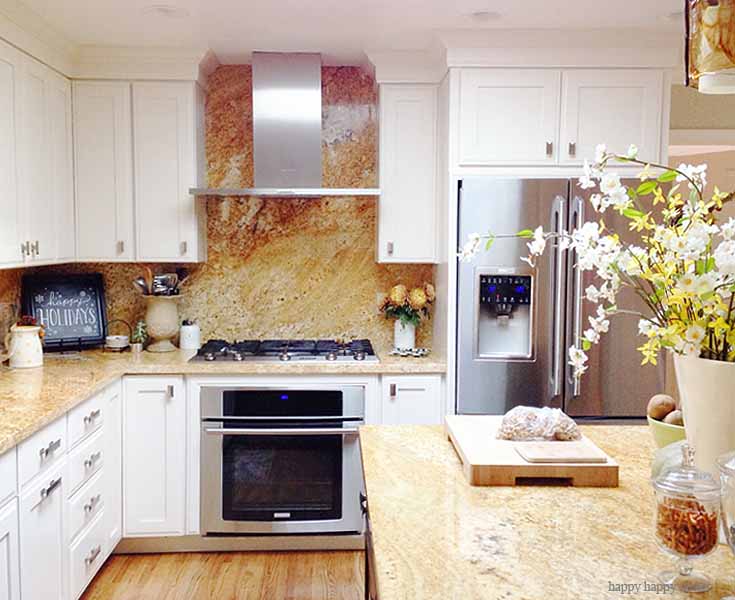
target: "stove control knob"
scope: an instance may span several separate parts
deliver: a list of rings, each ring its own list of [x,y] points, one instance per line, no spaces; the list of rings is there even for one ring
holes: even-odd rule
[[[354,360],[361,361],[365,360],[366,356],[365,352],[361,351],[356,351],[353,356]]]
[[[291,360],[291,356],[286,350],[279,355],[279,359],[282,361],[287,361]]]
[[[243,355],[239,352],[236,351],[232,353],[233,360],[238,361],[243,361]]]
[[[215,354],[212,352],[206,352],[204,355],[204,360],[208,361],[212,361],[216,360]]]
[[[331,361],[335,361],[337,360],[337,356],[336,352],[332,351],[331,351],[326,354],[326,360]]]

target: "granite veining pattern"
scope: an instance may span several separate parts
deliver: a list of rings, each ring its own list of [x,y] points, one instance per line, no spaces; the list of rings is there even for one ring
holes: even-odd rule
[[[616,598],[692,598],[714,600],[734,592],[735,559],[725,545],[697,564],[716,580],[710,593],[689,595],[643,591],[645,583],[656,585],[656,574],[674,563],[658,549],[653,534],[653,497],[649,477],[654,446],[646,426],[584,426],[583,432],[620,463],[620,486],[616,488],[536,487],[471,487],[464,478],[457,456],[442,427],[412,426],[369,426],[361,428],[360,437],[376,559],[379,600],[604,600]],[[622,594],[614,585],[641,584],[637,593]]]
[[[180,307],[182,317],[199,321],[203,338],[218,337],[233,339],[268,337],[370,337],[378,347],[388,347],[392,340],[392,323],[378,314],[378,296],[400,281],[412,287],[434,279],[432,265],[375,264],[375,231],[377,211],[376,198],[263,199],[255,198],[208,200],[208,262],[187,267],[191,272]],[[324,187],[377,187],[378,146],[377,95],[375,82],[355,67],[324,67],[322,71],[323,104],[322,135],[323,182]],[[209,186],[217,187],[251,187],[253,183],[251,68],[247,65],[225,65],[210,75],[206,112],[206,151]],[[43,272],[77,273],[100,272],[105,280],[108,318],[120,318],[132,323],[143,316],[145,304],[130,282],[141,273],[141,264],[87,264],[40,267]],[[0,328],[4,303],[18,303],[20,270],[0,271]],[[430,321],[418,330],[418,344],[432,346]],[[149,265],[158,273],[178,265]]]
[[[180,351],[163,354],[143,353],[139,355],[110,353],[99,351],[86,351],[75,357],[67,357],[46,354],[43,367],[32,369],[11,369],[0,366],[0,455],[124,375],[191,375],[210,376],[305,375],[365,375],[423,373],[445,373],[446,365],[442,359],[429,357],[420,359],[393,357],[380,354],[380,362],[350,363],[318,363],[242,362],[188,363],[194,351]]]

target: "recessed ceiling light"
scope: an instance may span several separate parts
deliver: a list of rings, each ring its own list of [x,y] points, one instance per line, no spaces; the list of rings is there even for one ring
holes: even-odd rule
[[[146,6],[143,10],[143,14],[149,14],[162,17],[171,18],[184,18],[189,16],[189,12],[185,9],[179,7],[173,4],[158,3]]]
[[[478,22],[485,22],[497,20],[501,18],[500,13],[493,11],[481,10],[472,12],[468,15],[474,20]]]

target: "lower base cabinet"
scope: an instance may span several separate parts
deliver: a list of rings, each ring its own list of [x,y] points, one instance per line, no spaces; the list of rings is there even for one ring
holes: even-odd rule
[[[0,511],[0,600],[20,600],[19,538],[18,515],[18,501],[15,497],[6,504]]]
[[[383,376],[381,385],[382,393],[382,423],[388,425],[411,424],[431,425],[443,423],[445,412],[442,399],[442,379],[440,375],[401,375],[399,376]]]
[[[75,600],[80,597],[109,554],[107,523],[104,508],[89,526],[70,547],[69,561],[71,598]]]
[[[65,561],[66,541],[65,537],[66,487],[66,463],[64,458],[58,465],[41,474],[26,486],[20,497],[20,517],[19,521],[20,537],[21,592],[23,600],[67,600]]]

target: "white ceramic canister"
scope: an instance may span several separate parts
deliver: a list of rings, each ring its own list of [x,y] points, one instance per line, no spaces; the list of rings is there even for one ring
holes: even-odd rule
[[[41,327],[36,325],[31,326],[13,325],[5,338],[5,345],[8,351],[9,364],[11,368],[30,368],[42,366],[43,362],[43,350],[40,335]]]
[[[196,323],[190,323],[185,320],[180,329],[179,347],[183,350],[199,350],[201,343],[201,334],[199,325]]]

